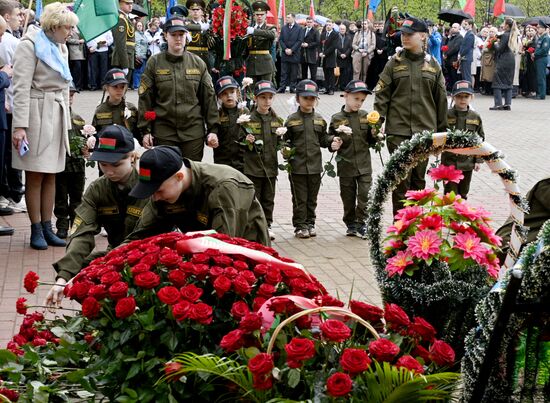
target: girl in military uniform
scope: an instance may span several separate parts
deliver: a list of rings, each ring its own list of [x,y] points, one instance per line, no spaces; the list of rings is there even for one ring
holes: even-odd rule
[[[470,82],[462,80],[456,82],[453,88],[452,97],[453,105],[448,111],[448,123],[450,129],[469,131],[477,134],[484,140],[485,138],[481,118],[478,113],[470,109],[470,104],[473,99],[474,90]],[[454,166],[463,172],[464,178],[458,183],[449,182],[444,185],[445,194],[452,191],[466,199],[470,188],[473,170],[479,171],[481,160],[477,161],[475,157],[471,156],[461,155],[448,152],[443,152],[441,158],[442,165]]]
[[[67,247],[65,256],[53,264],[54,268],[57,272],[56,285],[52,287],[46,299],[46,306],[59,306],[63,293],[64,285],[94,259],[102,256],[108,251],[120,245],[124,240],[134,229],[141,215],[142,209],[147,203],[149,199],[138,199],[129,195],[131,189],[138,181],[138,174],[134,166],[135,162],[134,141],[132,134],[124,127],[119,125],[111,125],[103,129],[95,146],[91,159],[98,162],[105,175],[90,184],[83,197],[82,202],[77,208]],[[100,233],[102,227],[106,229],[109,246],[106,251],[93,251],[95,247],[95,236]]]
[[[317,199],[321,182],[322,163],[321,158],[321,147],[328,147],[332,139],[327,136],[327,124],[321,115],[315,112],[314,108],[318,100],[318,86],[313,80],[301,80],[296,87],[296,99],[299,106],[298,111],[288,116],[285,126],[288,130],[284,135],[284,139],[288,146],[295,149],[294,156],[289,161],[291,171],[290,178],[293,206],[293,215],[292,219],[295,230],[295,236],[299,238],[307,238],[316,236],[315,226]]]

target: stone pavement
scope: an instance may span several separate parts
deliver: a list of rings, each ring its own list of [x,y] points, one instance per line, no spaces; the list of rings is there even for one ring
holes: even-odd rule
[[[286,175],[281,173],[277,187],[274,230],[276,237],[274,247],[284,256],[290,257],[301,263],[323,283],[329,290],[344,300],[348,298],[352,289],[354,298],[379,305],[381,301],[368,251],[368,242],[344,236],[345,226],[341,220],[342,210],[337,179],[324,177],[318,201],[317,222],[318,237],[302,240],[294,239],[291,219],[292,209],[290,187]],[[482,115],[487,140],[507,155],[506,161],[520,172],[520,187],[524,193],[539,180],[550,174],[550,100],[543,101],[520,98],[513,100],[512,112],[487,110],[493,104],[492,97],[478,96],[473,105]],[[43,281],[54,281],[54,271],[51,264],[63,255],[63,248],[50,248],[45,251],[35,251],[29,247],[30,228],[27,214],[16,214],[8,217],[0,217],[0,225],[9,225],[17,229],[13,237],[0,237],[0,348],[5,346],[20,324],[21,316],[15,313],[15,303],[18,297],[24,296],[30,304],[41,304],[50,287],[40,286],[36,295],[30,295],[23,289],[22,282],[25,273],[30,270],[37,272]],[[494,226],[498,227],[508,216],[507,198],[499,179],[485,167],[474,175],[470,200],[475,205],[482,205],[493,214]],[[101,98],[101,91],[80,93],[76,98],[75,109],[90,123],[95,107]],[[317,110],[329,121],[332,114],[339,110],[343,101],[337,94],[332,96],[322,95]],[[288,102],[292,95],[277,95],[274,107],[280,116],[287,117],[292,107]],[[372,159],[375,174],[381,171],[380,159],[375,154]],[[89,181],[97,177],[97,171],[91,169],[87,172]],[[137,104],[137,92],[129,92],[128,99]],[[365,102],[365,109],[372,110],[373,95]],[[386,225],[390,220],[390,208],[387,204],[385,216]],[[205,160],[212,161],[212,151],[207,149]],[[105,238],[98,236],[98,244],[103,247],[106,243]],[[331,155],[325,150],[323,160],[327,161]],[[383,158],[387,159],[387,152],[383,152]]]

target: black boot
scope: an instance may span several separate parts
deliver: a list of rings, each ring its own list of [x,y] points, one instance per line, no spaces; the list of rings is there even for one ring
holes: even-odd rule
[[[30,244],[33,249],[41,250],[45,250],[49,247],[44,237],[43,231],[42,227],[40,223],[36,223],[31,225],[31,233]]]
[[[41,222],[44,238],[48,245],[55,246],[66,246],[66,242],[55,235],[52,229],[52,226],[51,221]]]

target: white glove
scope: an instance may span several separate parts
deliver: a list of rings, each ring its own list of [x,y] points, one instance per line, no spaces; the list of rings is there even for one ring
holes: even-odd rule
[[[200,23],[201,31],[203,32],[207,31],[210,27],[210,24],[206,22],[202,22]]]
[[[247,27],[247,35],[253,35],[254,32],[254,28],[252,27]]]

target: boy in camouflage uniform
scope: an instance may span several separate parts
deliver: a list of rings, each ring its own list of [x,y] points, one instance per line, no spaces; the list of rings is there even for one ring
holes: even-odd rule
[[[74,220],[76,207],[80,204],[85,184],[85,162],[83,152],[77,148],[82,144],[81,149],[86,149],[85,144],[85,137],[81,131],[85,125],[85,121],[72,109],[75,93],[79,92],[71,82],[70,91],[70,112],[72,128],[69,132],[69,142],[71,145],[71,155],[66,157],[65,170],[56,174],[56,188],[54,212],[56,219],[57,236],[62,239],[67,238],[68,230]]]
[[[337,160],[337,172],[340,184],[340,195],[343,203],[344,211],[343,220],[347,227],[346,236],[359,236],[364,239],[366,235],[366,218],[368,195],[372,180],[372,172],[371,159],[369,147],[377,142],[368,121],[368,113],[360,108],[367,97],[371,92],[363,81],[353,80],[345,87],[345,104],[340,111],[332,116],[329,128],[329,134],[333,136],[337,143],[335,148],[341,158]],[[340,126],[345,126],[352,131],[347,134]],[[341,138],[341,143],[337,141]]]

